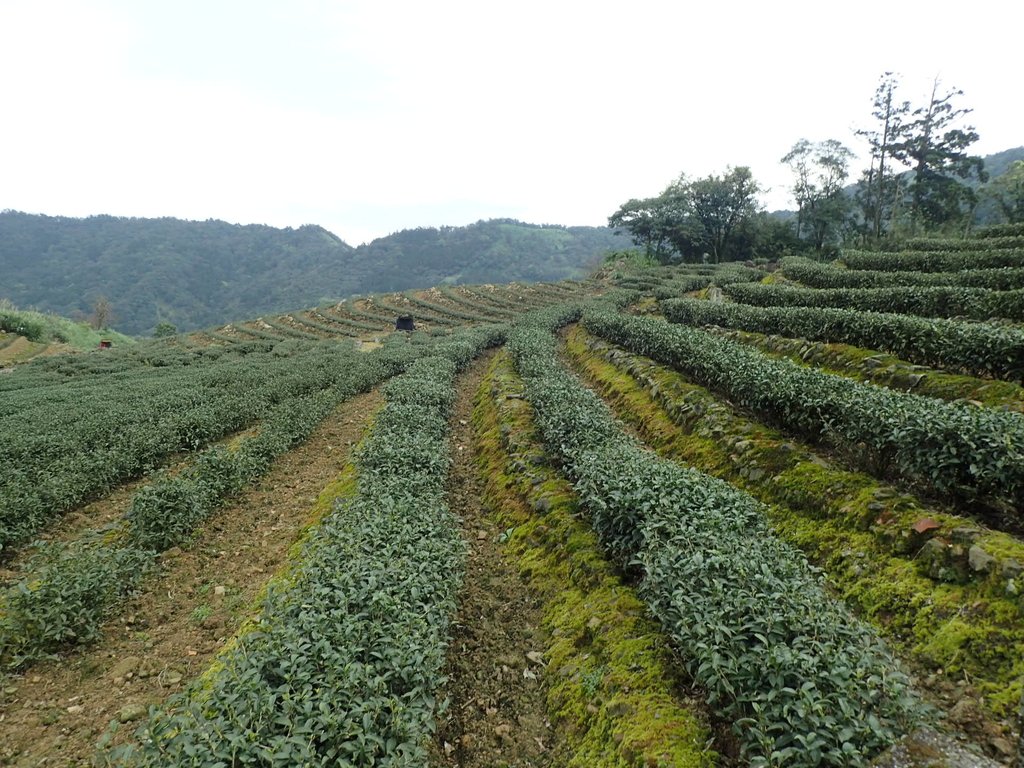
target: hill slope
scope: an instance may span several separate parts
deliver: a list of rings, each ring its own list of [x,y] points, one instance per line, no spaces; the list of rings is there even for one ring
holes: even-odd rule
[[[18,304],[70,316],[87,315],[95,299],[104,295],[114,307],[113,326],[129,334],[149,334],[158,322],[171,322],[184,331],[269,312],[284,311],[352,294],[422,287],[443,283],[554,280],[577,277],[606,249],[628,246],[629,241],[602,228],[539,226],[508,220],[483,221],[468,227],[406,230],[355,249],[318,225],[281,229],[260,225],[235,225],[219,221],[193,222],[170,218],[142,219],[97,216],[80,219],[0,211],[0,295]]]

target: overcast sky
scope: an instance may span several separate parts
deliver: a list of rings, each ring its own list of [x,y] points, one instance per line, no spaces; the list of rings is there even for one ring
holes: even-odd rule
[[[934,77],[965,91],[958,104],[975,109],[970,119],[981,136],[974,151],[983,155],[1024,144],[1021,42],[1024,3],[989,1],[730,2],[517,0],[513,2],[430,0],[0,0],[0,207],[50,215],[169,216],[288,226],[317,222],[354,245],[406,227],[467,224],[485,218],[510,217],[536,223],[601,225],[627,198],[654,196],[682,172],[697,177],[745,164],[770,191],[762,199],[769,209],[789,207],[789,171],[778,161],[798,139],[836,139],[863,153],[853,130],[870,124],[871,98],[883,70],[901,72],[906,100],[925,102]]]

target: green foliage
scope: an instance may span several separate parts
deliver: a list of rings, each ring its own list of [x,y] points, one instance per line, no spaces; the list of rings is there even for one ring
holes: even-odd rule
[[[888,352],[915,363],[1016,381],[1024,380],[1024,332],[986,324],[922,318],[907,315],[828,308],[798,307],[759,307],[733,303],[686,300],[663,301],[662,308],[669,321],[693,325],[712,325],[821,341],[858,345]]]
[[[216,445],[200,453],[181,472],[171,475],[159,474],[134,495],[124,519],[109,530],[101,530],[84,540],[66,547],[48,547],[29,567],[27,576],[7,590],[0,605],[0,663],[17,668],[53,653],[69,643],[84,643],[97,638],[103,621],[128,593],[136,588],[159,552],[184,543],[203,520],[222,503],[267,471],[272,460],[306,437],[340,401],[377,384],[407,367],[418,352],[406,345],[392,345],[370,354],[331,355],[337,368],[330,372],[329,361],[304,346],[304,351],[327,376],[316,379],[301,354],[283,358],[294,370],[303,372],[317,387],[310,391],[293,390],[290,394],[282,379],[263,381],[271,388],[267,394],[280,400],[264,409],[259,432],[230,450]]]
[[[845,451],[869,467],[939,494],[967,499],[1000,510],[1020,510],[1024,505],[1024,418],[1019,414],[942,401],[884,389],[802,367],[785,360],[774,360],[734,342],[694,329],[657,320],[606,314],[586,316],[587,330],[684,372],[694,380],[801,437],[824,441]]]
[[[48,544],[41,547],[25,568],[33,575],[6,589],[0,609],[0,660],[4,667],[18,669],[65,646],[90,643],[99,637],[101,625],[111,606],[121,602],[134,591],[141,579],[154,565],[151,553],[129,546],[122,546],[99,536],[69,544]]]
[[[786,277],[799,282],[804,286],[816,288],[877,288],[901,286],[945,286],[983,288],[1002,291],[1024,288],[1024,267],[1013,268],[971,269],[954,272],[926,273],[915,271],[880,271],[843,269],[798,257],[788,257],[781,262],[782,272]]]
[[[55,341],[65,343],[78,350],[91,350],[96,349],[101,339],[111,340],[118,345],[131,345],[135,340],[122,334],[105,330],[101,332],[84,323],[77,323],[57,315],[27,310],[19,310],[8,300],[0,298],[0,331],[22,335],[31,341],[46,343]]]
[[[278,404],[338,387],[349,393],[368,365],[353,349],[329,342],[296,341],[234,345],[231,351],[190,349],[165,344],[137,345],[134,349],[32,363],[4,377],[5,398],[0,409],[0,428],[6,437],[0,449],[0,548],[24,540],[58,515],[125,480],[148,471],[175,452],[193,450],[262,419]]]
[[[773,528],[787,541],[799,547],[828,574],[830,584],[863,615],[928,668],[967,674],[984,698],[983,706],[1005,717],[1010,693],[1020,688],[1024,662],[1018,649],[1024,649],[1021,603],[999,563],[1024,562],[1024,544],[1008,535],[984,530],[974,521],[922,506],[915,497],[900,493],[866,474],[846,471],[814,455],[808,448],[760,424],[671,369],[576,330],[569,334],[568,350],[620,416],[638,430],[642,438],[660,454],[725,479],[767,504]],[[939,527],[930,533],[939,540],[971,538],[997,558],[986,574],[969,568],[967,550],[956,550],[959,563],[932,560],[912,526],[927,516]],[[966,604],[971,606],[971,633],[955,628]]]
[[[628,230],[636,244],[644,246],[646,254],[659,263],[665,264],[680,259],[687,262],[710,261],[716,263],[738,259],[745,255],[743,231],[757,219],[758,207],[755,197],[760,188],[747,167],[728,168],[723,176],[712,175],[691,181],[684,175],[668,186],[660,196],[643,200],[630,200],[609,217],[609,227]]]
[[[1001,248],[993,249],[977,248],[979,241],[929,241],[916,241],[923,245],[934,246],[938,245],[967,244],[967,249],[951,248],[944,250],[928,250],[918,249],[893,252],[846,250],[842,251],[842,260],[851,270],[906,271],[937,273],[979,269],[1024,268],[1024,248]]]
[[[678,668],[664,635],[648,616],[634,590],[625,585],[614,564],[602,555],[597,537],[582,516],[570,486],[549,463],[534,424],[533,411],[523,397],[522,383],[512,370],[507,355],[497,355],[478,391],[473,416],[476,458],[485,484],[485,500],[500,526],[508,531],[504,549],[516,558],[521,574],[542,603],[547,640],[545,651],[548,711],[563,740],[567,768],[623,768],[645,765],[697,768],[715,764],[702,711],[681,694]]]
[[[111,757],[124,763],[139,765],[214,765],[218,764],[396,766],[418,766],[426,763],[425,745],[441,706],[435,698],[463,567],[464,547],[457,522],[444,502],[444,486],[450,459],[445,439],[456,371],[484,347],[502,340],[501,332],[491,329],[462,334],[438,343],[432,356],[419,359],[386,387],[387,404],[358,452],[358,492],[340,502],[312,535],[292,573],[269,590],[257,625],[220,656],[220,664],[201,682],[154,713],[140,731],[141,745],[136,751],[122,750]]]
[[[728,285],[722,289],[733,301],[760,306],[787,306],[828,307],[875,312],[908,314],[926,317],[963,317],[980,320],[999,318],[1024,321],[1024,289],[1005,291],[945,286],[913,286],[878,288],[851,288],[819,289],[745,283]]]
[[[1024,223],[1007,223],[1007,224],[987,226],[977,230],[973,234],[974,239],[1002,238],[1006,237],[1013,238],[1020,238],[1024,237]],[[1023,163],[1024,161],[1017,161]]]
[[[641,572],[640,593],[669,634],[696,682],[707,692],[707,701],[732,728],[750,765],[860,766],[912,726],[923,714],[904,673],[873,631],[831,598],[802,555],[773,536],[758,502],[721,481],[651,456],[623,432],[597,397],[559,367],[550,329],[566,318],[547,315],[512,333],[508,344],[545,440],[571,478],[601,540],[618,557]]]
[[[945,252],[962,251],[967,252],[980,251],[984,252],[997,250],[1010,252],[1011,255],[1024,249],[1024,235],[976,238],[946,238],[924,237],[909,239],[906,244],[907,249],[914,251],[936,251]],[[994,258],[996,253],[985,255],[990,258]]]
[[[178,331],[176,326],[172,323],[166,322],[158,322],[153,333],[154,338],[164,338],[177,335]]]
[[[805,236],[812,242],[816,251],[821,254],[827,245],[838,245],[852,212],[852,200],[846,195],[843,186],[849,173],[848,165],[853,153],[839,141],[833,139],[814,143],[802,138],[781,161],[791,166],[795,178],[792,190],[798,206],[797,219],[797,237]]]

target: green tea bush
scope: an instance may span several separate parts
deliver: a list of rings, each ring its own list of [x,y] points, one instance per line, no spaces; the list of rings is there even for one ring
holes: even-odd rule
[[[354,497],[343,499],[313,533],[290,576],[270,587],[257,626],[241,636],[206,678],[152,716],[140,732],[141,747],[118,751],[112,759],[135,765],[420,766],[427,763],[426,744],[442,705],[436,698],[463,566],[464,546],[457,522],[445,503],[444,488],[451,456],[445,438],[454,395],[454,374],[484,348],[504,338],[501,330],[487,329],[446,339],[386,386],[386,404],[357,454],[358,487]]]
[[[1024,419],[1020,414],[937,400],[883,388],[796,365],[788,360],[776,360],[735,342],[696,329],[652,319],[593,312],[583,319],[588,330],[613,342],[684,372],[688,377],[794,433],[845,448],[854,455],[863,455],[869,466],[936,493],[973,501],[994,502],[1018,510],[1024,509]]]
[[[811,288],[881,288],[901,286],[946,286],[972,288],[982,288],[1001,291],[1024,288],[1024,268],[969,269],[952,272],[929,273],[916,271],[889,271],[844,269],[799,257],[788,257],[781,262],[782,273],[787,277]]]
[[[558,365],[551,329],[558,318],[546,317],[513,333],[508,344],[545,441],[571,479],[603,543],[641,577],[639,591],[672,639],[682,661],[716,713],[731,724],[744,760],[754,766],[861,766],[926,716],[898,663],[870,627],[854,618],[841,603],[833,600],[802,554],[773,535],[760,504],[728,484],[655,457],[623,432],[600,400]]]
[[[668,321],[690,325],[711,325],[818,341],[856,345],[890,353],[910,362],[975,375],[1018,381],[1024,380],[1024,331],[981,323],[968,323],[944,319],[833,308],[799,307],[760,307],[742,304],[677,299],[662,302],[661,307]]]
[[[930,317],[963,317],[981,320],[996,318],[1024,321],[1024,289],[1008,291],[994,291],[985,289],[942,286],[923,287],[853,288],[820,289],[746,283],[726,285],[722,291],[734,301],[757,306],[796,306],[829,307],[855,310],[906,314]]]

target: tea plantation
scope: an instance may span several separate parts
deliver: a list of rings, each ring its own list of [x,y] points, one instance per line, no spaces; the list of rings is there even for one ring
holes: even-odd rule
[[[10,364],[0,386],[0,765],[237,766],[996,766],[1020,761],[1024,634],[1024,232],[995,237],[916,241],[893,253],[848,251],[831,264],[789,257],[779,263],[637,268],[613,263],[585,282],[464,286],[376,295],[158,340]],[[516,610],[479,609],[488,593],[514,596]],[[397,317],[411,317],[415,331],[394,330]]]

